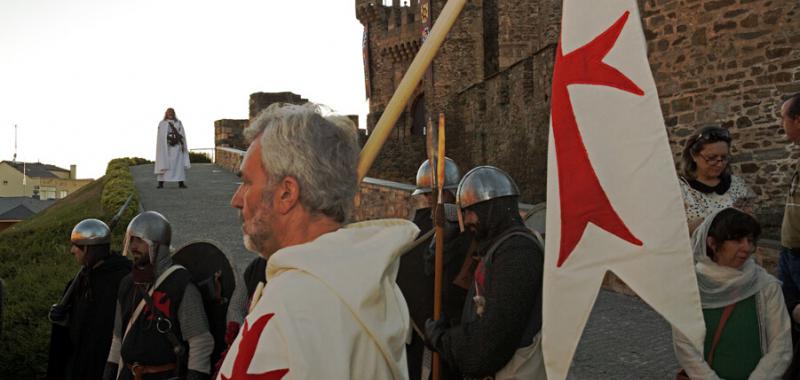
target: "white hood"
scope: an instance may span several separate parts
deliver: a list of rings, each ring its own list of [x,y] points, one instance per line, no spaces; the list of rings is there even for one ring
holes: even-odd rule
[[[405,364],[404,344],[410,329],[410,321],[407,305],[396,282],[400,256],[413,242],[420,231],[414,223],[402,219],[384,219],[351,224],[334,232],[323,235],[311,242],[282,249],[273,254],[269,259],[266,272],[268,281],[286,271],[299,270],[316,278],[332,291],[351,311],[354,316],[378,347],[382,354],[393,367],[400,363]],[[394,368],[393,371],[406,372],[404,368]]]

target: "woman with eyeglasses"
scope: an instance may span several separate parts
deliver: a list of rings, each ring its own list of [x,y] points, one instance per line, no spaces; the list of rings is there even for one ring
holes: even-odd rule
[[[742,179],[731,174],[729,165],[731,137],[727,129],[719,127],[705,127],[688,139],[682,154],[682,173],[680,182],[690,231],[702,222],[704,218],[714,211],[729,207],[736,207],[749,212],[751,207],[748,202],[756,196],[745,184]]]
[[[688,339],[677,330],[673,330],[673,340],[676,357],[688,377],[692,379],[781,379],[792,359],[791,323],[785,306],[779,281],[751,259],[761,230],[758,220],[744,212],[730,207],[712,212],[693,233],[692,246],[696,263],[695,268],[706,331],[702,352],[695,349]]]

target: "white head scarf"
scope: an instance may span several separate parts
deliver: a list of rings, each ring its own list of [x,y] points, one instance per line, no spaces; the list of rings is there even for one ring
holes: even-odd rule
[[[723,307],[750,297],[774,282],[779,282],[776,278],[769,274],[760,266],[755,263],[752,256],[738,269],[719,265],[707,256],[707,242],[708,232],[714,219],[723,210],[718,210],[707,216],[701,225],[697,227],[692,236],[692,245],[702,308],[706,309]]]

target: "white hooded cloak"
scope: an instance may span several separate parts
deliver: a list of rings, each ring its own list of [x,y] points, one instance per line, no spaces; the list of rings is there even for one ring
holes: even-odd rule
[[[158,130],[156,158],[154,173],[157,177],[157,181],[166,181],[170,182],[185,181],[186,177],[186,169],[191,168],[188,151],[188,146],[185,131],[180,120],[175,120],[163,120],[159,123]],[[172,122],[177,130],[183,137],[183,144],[177,144],[171,147],[167,142],[167,134],[169,130],[169,122]]]
[[[400,218],[356,223],[319,237],[311,242],[281,249],[270,257],[267,267],[267,285],[255,309],[248,315],[221,368],[218,379],[230,379],[243,374],[270,374],[276,379],[408,379],[405,344],[410,332],[410,318],[406,303],[396,281],[400,255],[413,241],[420,230],[412,223]]]

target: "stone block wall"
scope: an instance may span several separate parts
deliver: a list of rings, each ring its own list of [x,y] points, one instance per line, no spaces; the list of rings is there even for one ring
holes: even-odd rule
[[[230,119],[221,119],[214,122],[215,147],[231,147],[241,149],[246,149],[247,147],[243,134],[243,129],[247,126],[248,120]]]
[[[497,33],[490,20],[484,20],[495,16],[482,5],[490,1],[468,1],[446,38],[438,52],[432,64],[433,72],[433,81],[426,81],[423,86],[426,96],[426,107],[433,116],[444,110],[447,99],[474,84],[482,81],[487,74],[486,67],[488,62],[490,73],[496,72],[496,58],[489,54],[485,54],[486,40],[490,41],[489,51],[496,51],[496,44],[492,42]],[[442,0],[431,0],[432,13],[434,21],[438,17],[446,2]]]
[[[367,71],[369,78],[370,103],[366,129],[372,131],[411,62],[421,44],[421,17],[419,13],[419,5],[416,0],[403,5],[398,1],[389,6],[369,0],[356,0],[356,15],[368,31],[369,66]],[[414,101],[421,92],[421,88],[417,88],[403,114],[396,124],[395,133],[401,137],[409,134],[411,123],[410,111]]]
[[[448,118],[447,143],[449,156],[455,160],[463,172],[479,165],[494,165],[508,172],[520,188],[522,202],[536,203],[544,201],[546,193],[546,169],[549,116],[548,102],[555,47],[551,45],[528,58],[518,62],[500,73],[452,97],[446,108]]]
[[[263,110],[273,103],[303,104],[309,101],[308,100],[297,94],[290,92],[280,92],[272,93],[258,92],[250,95],[249,102],[249,120],[251,121]]]
[[[414,184],[416,179],[416,172],[420,165],[427,159],[426,152],[426,140],[425,136],[408,136],[402,140],[391,138],[387,140],[368,174],[372,177],[409,184]]]
[[[355,211],[354,220],[360,221],[384,218],[394,218],[411,219],[416,208],[416,200],[410,196],[415,187],[405,184],[375,179],[373,178],[365,178],[360,187],[358,205]]]
[[[702,126],[715,125],[727,128],[733,133],[732,166],[734,173],[742,176],[757,194],[756,211],[771,237],[775,237],[782,218],[784,195],[792,174],[792,167],[800,155],[788,146],[778,120],[779,109],[784,97],[800,90],[800,1],[790,0],[639,0],[648,43],[649,57],[659,93],[672,148],[677,162],[687,137]]]
[[[783,209],[783,196],[800,153],[790,149],[784,138],[777,116],[780,104],[787,96],[800,90],[800,4],[795,0],[638,0],[648,45],[648,55],[661,100],[664,117],[676,163],[686,138],[702,126],[717,125],[730,129],[734,138],[731,163],[734,173],[741,175],[757,194],[756,212],[766,228],[768,237],[776,237]],[[543,199],[546,138],[546,126],[549,113],[549,92],[554,46],[560,32],[561,4],[556,0],[530,1],[484,0],[468,3],[434,61],[433,81],[426,80],[422,85],[428,110],[434,115],[444,108],[448,122],[448,154],[465,170],[477,164],[494,164],[507,170],[521,183],[524,201],[535,202]],[[395,134],[396,143],[383,149],[398,151],[384,154],[376,165],[400,170],[397,163],[383,164],[380,160],[393,159],[418,143]],[[372,84],[374,94],[384,94],[370,101],[380,106],[394,91],[394,82],[375,79]],[[388,177],[375,169],[371,175],[399,180],[413,177],[415,166],[410,164],[407,174],[394,172]],[[445,1],[433,0],[433,16],[437,17]],[[370,114],[368,125],[373,125],[380,113]],[[375,78],[377,65],[370,67]]]
[[[523,59],[530,57],[533,53],[542,49],[548,45],[557,44],[559,36],[562,0],[539,0],[537,1],[499,1],[497,5],[498,21],[499,69],[503,70]]]
[[[234,173],[238,171],[244,156],[245,151],[237,149],[217,146],[215,149],[215,164]]]

